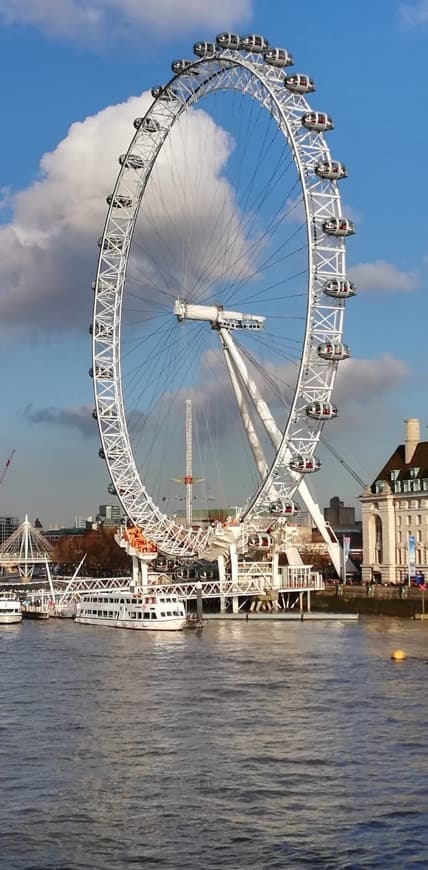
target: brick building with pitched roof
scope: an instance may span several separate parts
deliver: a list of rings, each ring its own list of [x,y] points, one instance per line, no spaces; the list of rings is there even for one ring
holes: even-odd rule
[[[409,548],[409,537],[414,538],[416,560],[415,573],[422,573],[428,582],[428,442],[421,442],[419,419],[407,419],[405,423],[405,442],[396,448],[371,485],[366,488],[360,497],[362,514],[363,545],[362,582],[403,583],[408,582]]]

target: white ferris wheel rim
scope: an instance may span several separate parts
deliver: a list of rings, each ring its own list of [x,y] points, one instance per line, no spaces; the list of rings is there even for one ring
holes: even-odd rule
[[[342,347],[344,298],[325,298],[324,288],[329,281],[346,281],[345,238],[324,233],[324,223],[330,219],[343,220],[339,189],[336,180],[318,177],[315,167],[332,159],[322,131],[307,130],[301,119],[312,111],[305,95],[288,91],[284,86],[284,70],[268,65],[259,52],[217,48],[211,55],[190,62],[164,87],[175,95],[171,101],[156,96],[136,132],[123,159],[110,202],[100,246],[100,253],[96,278],[92,333],[95,410],[102,446],[100,454],[105,459],[114,489],[126,514],[162,552],[184,556],[203,553],[213,535],[213,529],[189,529],[169,517],[155,504],[139,473],[130,441],[124,403],[121,370],[121,319],[123,295],[133,233],[148,179],[170,131],[181,114],[205,96],[220,90],[233,89],[247,93],[272,115],[288,144],[298,176],[305,210],[308,261],[306,319],[301,358],[288,419],[282,431],[277,433],[274,459],[253,495],[240,514],[243,521],[259,514],[265,514],[274,490],[280,504],[292,504],[292,497],[302,479],[302,473],[289,467],[292,458],[313,457],[324,421],[308,417],[307,410],[311,403],[330,404],[339,357],[321,358],[319,346]]]

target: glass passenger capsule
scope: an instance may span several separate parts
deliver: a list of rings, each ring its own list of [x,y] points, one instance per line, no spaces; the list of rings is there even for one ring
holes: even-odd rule
[[[299,94],[311,93],[315,91],[315,87],[313,79],[304,74],[293,74],[285,77],[284,82],[285,87],[291,92]]]
[[[114,419],[118,416],[116,408],[110,404],[106,405],[100,407],[100,417],[103,419]]]
[[[102,238],[101,236],[98,240],[98,247],[102,248],[103,251],[111,251],[120,252],[124,246],[125,236],[113,236]]]
[[[160,123],[157,119],[150,117],[144,117],[141,122],[140,127],[150,133],[155,133],[161,131],[162,127]]]
[[[195,575],[197,579],[204,580],[209,580],[213,579],[215,575],[213,569],[209,568],[206,568],[202,567],[197,570]]]
[[[306,407],[306,414],[310,419],[319,420],[329,420],[337,417],[337,407],[333,404],[329,402],[314,402],[307,406]]]
[[[98,338],[110,338],[113,334],[113,327],[111,323],[96,323],[95,328],[95,336]],[[90,331],[91,335],[93,332],[93,327],[91,323]]]
[[[345,165],[338,161],[332,160],[326,160],[318,163],[315,167],[315,173],[321,178],[331,180],[339,180],[347,177],[347,171]]]
[[[266,534],[253,534],[248,539],[248,546],[253,549],[266,550],[271,548],[272,544],[272,540],[270,535]]]
[[[171,67],[172,70],[176,75],[185,72],[192,74],[198,74],[198,71],[195,69],[189,69],[195,61],[191,60],[179,59],[172,62]]]
[[[262,35],[256,34],[251,34],[240,38],[239,48],[251,52],[258,53],[262,53],[266,51],[269,47],[269,43]]]
[[[102,447],[98,450],[98,454],[99,458],[105,460],[105,453]]]
[[[240,38],[239,34],[229,33],[221,33],[216,36],[216,44],[217,48],[224,49],[238,50],[240,46]]]
[[[97,365],[95,369],[95,373],[97,378],[104,379],[113,379],[113,368],[110,366],[105,366]],[[91,368],[89,372],[90,376],[93,377],[93,369]]]
[[[354,224],[351,220],[341,217],[332,217],[324,221],[322,225],[323,231],[328,235],[339,237],[344,237],[352,235],[355,233],[355,228]]]
[[[116,496],[117,495],[117,491],[114,485],[115,484],[109,483],[107,489],[110,495]]]
[[[145,161],[139,155],[130,153],[131,154],[124,154],[119,157],[119,161],[120,165],[126,167],[124,168],[141,169],[145,167]]]
[[[290,460],[289,465],[290,469],[297,472],[302,473],[310,473],[315,472],[319,470],[321,466],[320,460],[315,457],[311,456],[296,455]]]
[[[168,102],[176,100],[177,96],[175,92],[170,88],[162,86],[156,86],[151,89],[151,94],[153,98],[161,101]]]
[[[356,295],[356,291],[354,283],[348,280],[332,279],[325,283],[323,290],[325,294],[333,298],[342,299],[350,298]]]
[[[96,408],[94,408],[92,412],[92,418],[95,420],[99,419],[98,418],[98,416]]]
[[[331,361],[339,361],[344,360],[350,357],[350,351],[348,345],[341,342],[325,342],[317,347],[317,353],[320,358]]]
[[[121,195],[114,195],[110,194],[106,200],[108,205],[112,205],[114,209],[115,208],[124,208],[132,206],[132,199],[128,197]]]
[[[326,113],[320,112],[307,112],[302,117],[302,125],[308,130],[316,132],[324,132],[332,130],[334,126],[332,119]]]
[[[193,46],[193,50],[194,54],[200,57],[214,57],[216,51],[216,47],[215,43],[211,42],[202,41],[200,42],[196,42]]]
[[[271,502],[269,506],[269,513],[275,516],[291,516],[295,515],[298,511],[297,505],[293,502],[288,500],[282,499],[278,499],[278,500]]]
[[[295,62],[292,56],[287,50],[280,48],[271,48],[263,52],[263,56],[264,60],[267,64],[275,67],[282,68],[292,65]]]

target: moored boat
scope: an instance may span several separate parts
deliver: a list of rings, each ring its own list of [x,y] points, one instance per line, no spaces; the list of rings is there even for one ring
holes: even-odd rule
[[[0,625],[18,623],[22,621],[22,608],[19,599],[12,595],[0,595]]]
[[[48,619],[53,613],[53,602],[51,597],[46,594],[44,590],[40,590],[39,592],[29,594],[23,602],[22,605],[23,617],[31,619],[42,620]]]
[[[113,590],[99,591],[83,595],[77,606],[76,623],[87,625],[96,625],[137,630],[169,630],[174,631],[183,629],[186,625],[186,613],[184,603],[175,595],[156,592],[128,591]]]

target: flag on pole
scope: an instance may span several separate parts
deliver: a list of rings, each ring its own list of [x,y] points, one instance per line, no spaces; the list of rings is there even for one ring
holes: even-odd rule
[[[342,536],[342,555],[343,559],[342,570],[342,582],[346,584],[346,567],[350,549],[350,542],[351,540],[349,536]]]
[[[416,572],[416,539],[414,535],[410,534],[408,536],[408,582],[410,586],[411,578],[415,576]]]

